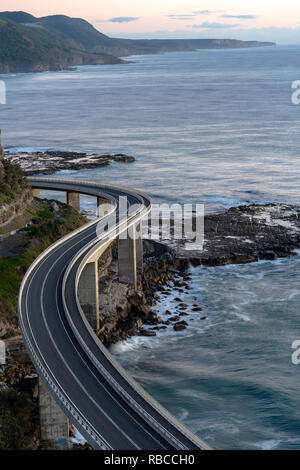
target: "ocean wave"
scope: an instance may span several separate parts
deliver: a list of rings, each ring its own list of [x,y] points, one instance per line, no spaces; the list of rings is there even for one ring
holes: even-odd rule
[[[19,147],[7,146],[9,147],[4,147],[4,151],[12,153],[19,153],[17,152],[24,153],[32,153],[39,152],[54,151],[55,149],[47,147]]]

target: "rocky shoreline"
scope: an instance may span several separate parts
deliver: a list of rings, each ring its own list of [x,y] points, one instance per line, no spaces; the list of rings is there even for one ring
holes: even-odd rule
[[[113,162],[131,163],[135,161],[135,158],[122,153],[116,154],[105,154],[103,155],[83,153],[67,151],[56,151],[49,150],[42,152],[13,152],[5,151],[5,158],[9,159],[12,163],[20,165],[25,175],[27,176],[39,174],[49,175],[61,170],[76,170],[98,168],[110,165]]]

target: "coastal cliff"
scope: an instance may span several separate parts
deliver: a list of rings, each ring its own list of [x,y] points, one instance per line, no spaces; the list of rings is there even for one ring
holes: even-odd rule
[[[4,154],[0,141],[0,226],[7,223],[15,217],[22,214],[32,199],[31,191],[20,167],[4,158]],[[0,139],[1,137],[1,130],[0,132]]]

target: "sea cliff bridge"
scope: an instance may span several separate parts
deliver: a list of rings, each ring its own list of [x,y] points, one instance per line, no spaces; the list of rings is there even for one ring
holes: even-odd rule
[[[53,426],[47,438],[58,439],[67,438],[67,432],[59,413],[69,419],[95,450],[209,450],[208,446],[180,423],[139,386],[122,368],[98,339],[96,335],[98,318],[98,284],[97,261],[114,240],[118,237],[119,277],[136,289],[142,268],[143,258],[141,237],[121,237],[120,235],[129,230],[133,233],[139,233],[141,221],[151,210],[151,201],[147,195],[131,189],[97,183],[49,178],[27,178],[37,197],[41,189],[67,192],[67,203],[80,210],[80,193],[96,197],[98,204],[98,219],[89,223],[58,241],[39,256],[27,272],[20,289],[18,310],[21,329],[26,346],[42,382],[40,397],[41,420],[61,419],[61,423]],[[119,197],[127,197],[128,210],[125,215],[120,209]],[[100,210],[105,203],[106,211]]]

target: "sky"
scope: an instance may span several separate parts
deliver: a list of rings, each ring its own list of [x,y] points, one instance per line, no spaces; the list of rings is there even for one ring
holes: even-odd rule
[[[300,0],[294,0],[279,1],[273,0],[254,0],[248,1],[232,0],[98,0],[0,0],[1,11],[25,11],[36,16],[42,16],[58,14],[84,18],[93,24],[97,29],[106,34],[114,37],[141,38],[232,38],[247,40],[261,40],[274,41],[284,44],[300,44]]]

